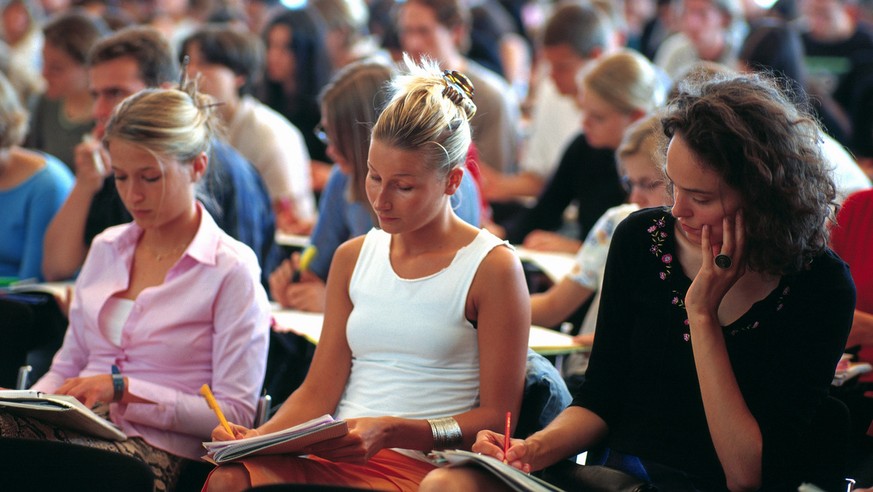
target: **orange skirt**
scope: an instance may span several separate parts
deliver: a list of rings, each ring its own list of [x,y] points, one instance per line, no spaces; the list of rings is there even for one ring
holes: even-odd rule
[[[302,457],[287,455],[267,455],[248,458],[221,465],[225,466],[242,465],[247,470],[252,486],[286,483],[298,483],[332,485],[386,491],[416,491],[425,475],[436,467],[432,464],[409,457],[389,449],[382,449],[364,465],[329,461],[315,456]]]

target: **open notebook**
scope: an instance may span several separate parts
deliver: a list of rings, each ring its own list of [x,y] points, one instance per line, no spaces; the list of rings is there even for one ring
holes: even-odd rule
[[[444,451],[434,451],[428,454],[429,459],[438,466],[471,466],[478,467],[491,474],[502,481],[513,490],[521,492],[561,492],[561,489],[534,476],[525,473],[495,458],[463,450],[446,450]]]
[[[318,442],[346,435],[348,431],[348,424],[343,420],[335,420],[329,415],[322,416],[292,427],[272,433],[238,440],[204,442],[203,444],[207,451],[206,459],[218,463],[235,460],[250,455],[273,454],[300,454],[305,447]]]
[[[72,396],[49,394],[31,390],[0,390],[0,408],[14,414],[35,418],[50,423],[59,427],[110,440],[122,441],[126,439],[125,435],[117,426],[96,414]]]

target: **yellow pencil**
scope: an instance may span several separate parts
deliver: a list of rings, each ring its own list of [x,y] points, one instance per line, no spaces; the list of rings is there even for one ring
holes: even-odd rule
[[[232,437],[234,434],[228,422],[223,414],[208,385],[209,384],[204,384],[200,390],[200,394],[205,397],[208,405],[215,413],[221,424]]]

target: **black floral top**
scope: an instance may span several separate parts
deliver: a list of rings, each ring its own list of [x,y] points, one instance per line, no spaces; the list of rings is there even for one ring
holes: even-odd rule
[[[675,220],[665,208],[636,211],[618,226],[611,245],[604,276],[596,339],[584,385],[573,403],[591,409],[607,422],[610,430],[606,445],[611,449],[686,472],[700,489],[725,489],[725,479],[709,434],[699,389],[684,298],[691,281],[683,272],[676,256]],[[740,388],[761,429],[764,445],[764,487],[792,481],[791,454],[802,448],[799,442],[801,430],[809,423],[821,399],[826,395],[852,322],[855,292],[846,264],[829,251],[814,259],[807,271],[782,277],[778,287],[723,330],[728,352]]]

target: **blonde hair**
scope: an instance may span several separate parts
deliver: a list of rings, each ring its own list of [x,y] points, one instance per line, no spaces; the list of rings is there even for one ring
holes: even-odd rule
[[[19,145],[24,141],[28,128],[29,115],[22,105],[18,94],[6,77],[1,71],[0,73],[0,149],[7,149],[13,146]]]
[[[446,175],[450,171],[464,163],[471,141],[471,128],[469,122],[477,109],[471,99],[472,83],[468,94],[448,76],[442,73],[435,61],[425,58],[417,65],[408,55],[403,54],[407,72],[396,77],[391,86],[391,99],[374,126],[372,139],[398,149],[423,153],[425,165]]]
[[[649,113],[661,104],[664,99],[664,89],[661,85],[656,72],[651,63],[638,53],[628,50],[623,50],[598,60],[584,75],[582,81],[583,90],[590,90],[620,112],[627,113],[638,111]]]
[[[628,157],[636,155],[643,155],[651,161],[653,166],[660,168],[661,164],[661,151],[665,147],[666,141],[661,123],[661,118],[659,114],[652,114],[631,124],[625,131],[621,142],[616,151],[616,158],[618,162]]]
[[[197,92],[192,83],[185,90],[171,89],[146,89],[129,97],[116,107],[106,127],[104,141],[107,147],[112,140],[121,140],[141,146],[159,157],[175,158],[179,163],[189,163],[200,154],[209,152],[212,138],[217,131],[212,99],[208,96]]]

